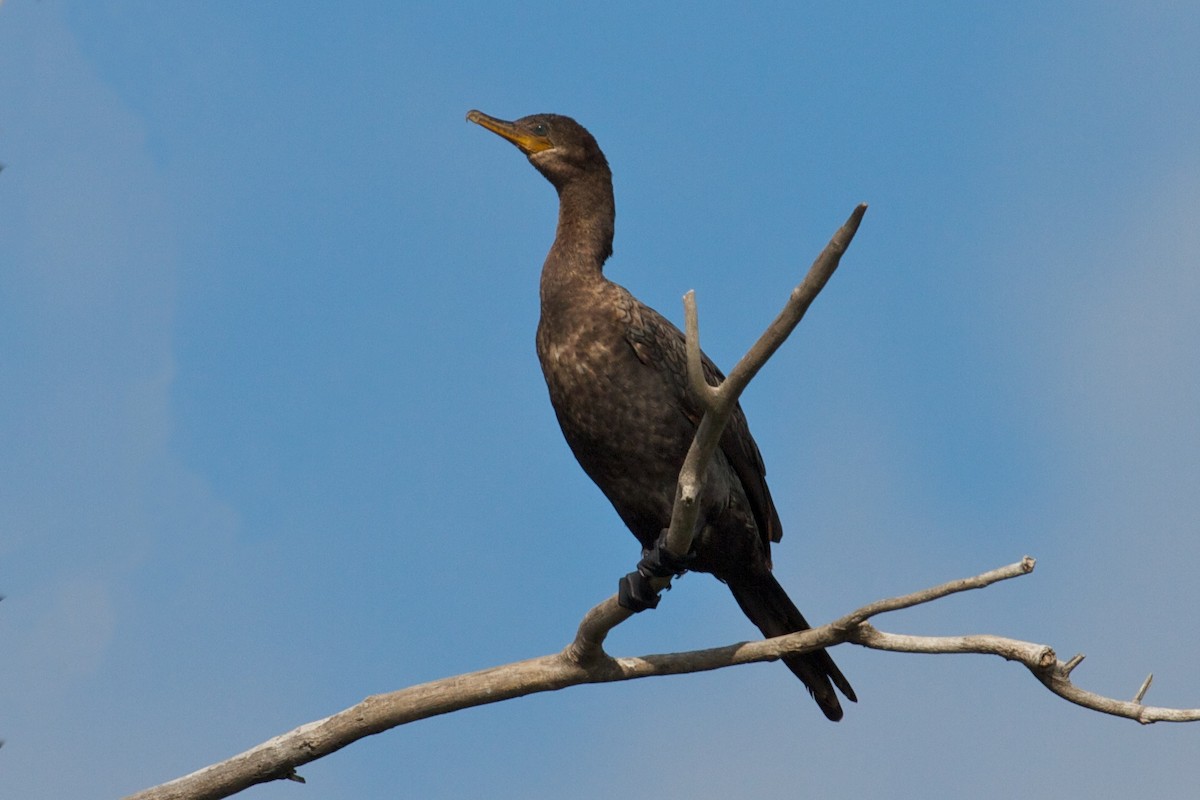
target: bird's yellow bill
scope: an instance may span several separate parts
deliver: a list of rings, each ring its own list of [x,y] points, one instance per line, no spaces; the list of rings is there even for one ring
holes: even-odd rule
[[[553,144],[546,136],[539,136],[521,129],[516,123],[495,118],[476,110],[470,110],[467,115],[467,120],[479,125],[510,141],[527,154],[532,154],[552,148]]]

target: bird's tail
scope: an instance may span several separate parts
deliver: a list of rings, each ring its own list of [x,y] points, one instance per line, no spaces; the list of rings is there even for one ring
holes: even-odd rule
[[[728,579],[728,585],[742,610],[767,638],[805,630],[811,627],[771,573],[766,572],[744,579]],[[834,689],[835,685],[849,701],[857,702],[854,691],[829,654],[823,649],[795,656],[785,656],[782,660],[805,685],[827,718],[834,722],[842,719],[843,711]]]

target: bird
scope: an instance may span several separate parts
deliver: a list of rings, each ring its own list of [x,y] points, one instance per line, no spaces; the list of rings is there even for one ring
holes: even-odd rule
[[[557,190],[559,205],[556,235],[542,268],[536,349],[554,412],[573,455],[641,544],[644,556],[654,551],[670,522],[678,474],[704,411],[688,388],[685,337],[671,322],[604,275],[603,268],[613,251],[615,208],[611,167],[593,136],[573,118],[557,114],[537,114],[508,121],[472,109],[466,118],[514,144]],[[688,571],[709,573],[727,585],[744,613],[767,638],[809,629],[809,625],[773,574],[770,547],[782,537],[782,525],[765,478],[764,461],[739,404],[732,415],[706,474],[692,547],[684,562]],[[781,659],[805,685],[828,720],[839,721],[844,714],[834,686],[850,701],[858,701],[850,685],[825,649]],[[707,382],[717,386],[724,376],[707,356],[701,357]]]

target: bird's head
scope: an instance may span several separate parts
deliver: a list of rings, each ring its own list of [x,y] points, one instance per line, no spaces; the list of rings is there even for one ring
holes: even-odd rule
[[[467,115],[467,119],[495,133],[511,142],[524,152],[532,164],[558,188],[583,174],[609,171],[607,161],[595,140],[585,128],[569,117],[555,114],[537,114],[510,121],[495,118],[473,109]]]

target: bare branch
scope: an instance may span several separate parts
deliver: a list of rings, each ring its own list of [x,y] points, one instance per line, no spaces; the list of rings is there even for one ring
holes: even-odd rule
[[[782,311],[715,390],[708,388],[702,373],[697,316],[693,294],[685,296],[689,381],[693,388],[707,387],[696,395],[706,409],[680,473],[667,542],[668,549],[678,556],[689,552],[698,512],[698,499],[702,481],[713,453],[745,387],[797,326],[814,300],[833,274],[853,238],[866,211],[866,204],[859,204],[814,262],[803,280],[792,292]]]
[[[926,637],[884,633],[866,622],[870,618],[1030,573],[1036,562],[1027,556],[1015,564],[906,595],[876,601],[823,626],[777,638],[694,651],[612,659],[602,647],[609,630],[632,616],[613,596],[591,609],[581,622],[575,640],[560,653],[447,678],[372,697],[329,717],[301,726],[220,763],[131,796],[125,800],[206,800],[227,797],[258,783],[283,779],[304,782],[295,769],[367,737],[417,720],[526,695],[578,685],[704,671],[798,654],[849,642],[874,649],[918,653],[976,653],[998,655],[1024,664],[1051,691],[1078,705],[1143,722],[1200,720],[1200,709],[1168,709],[1140,705],[1152,679],[1147,678],[1132,702],[1113,700],[1072,686],[1068,677],[1084,656],[1060,663],[1050,647],[996,636]],[[742,390],[789,335],[833,273],[867,209],[861,204],[827,245],[780,314],[719,387],[710,387],[704,377],[694,295],[685,296],[689,382],[706,411],[680,474],[667,547],[676,554],[689,552],[703,475]]]
[[[729,374],[722,386],[730,385],[737,388],[732,390],[729,400],[731,406],[757,372],[783,343],[802,319],[811,304],[832,276],[856,232],[867,209],[867,204],[863,203],[858,205],[847,220],[835,234],[815,261],[799,286],[793,289],[788,303],[759,339],[743,357]]]
[[[615,627],[631,617],[633,612],[619,605],[617,595],[613,595],[587,612],[581,622],[574,640],[563,653],[565,657],[578,664],[585,665],[597,658],[604,656],[603,643],[608,633]]]
[[[866,204],[860,204],[834,235],[810,268],[802,282],[793,289],[782,311],[719,387],[711,387],[705,378],[699,341],[699,326],[694,291],[684,295],[688,382],[705,411],[679,474],[666,549],[678,556],[689,552],[699,510],[699,499],[708,465],[743,390],[758,371],[798,325],[808,308],[833,274],[856,232],[867,208]],[[615,596],[587,612],[567,655],[584,663],[594,657],[609,631],[633,615],[618,605]],[[670,585],[670,578],[658,578],[651,583],[658,592]]]
[[[836,621],[832,625],[848,629],[876,615],[917,605],[959,592],[986,587],[994,583],[1031,573],[1035,567],[1037,561],[1029,556],[1024,556],[1021,561],[969,578],[960,579],[904,596],[878,601]]]
[[[1078,663],[1078,656],[1065,663],[1058,660],[1053,649],[1048,646],[996,636],[980,635],[953,637],[914,636],[885,633],[863,623],[849,633],[848,641],[873,649],[897,652],[936,654],[953,653],[971,653],[995,655],[1024,664],[1051,692],[1079,706],[1104,713],[1134,720],[1140,723],[1200,721],[1200,708],[1176,709],[1141,705],[1139,697],[1132,701],[1121,701],[1081,689],[1070,682],[1069,673]]]
[[[1153,673],[1150,673],[1136,692],[1132,702],[1140,705],[1153,681]]]
[[[1200,709],[1159,708],[1108,698],[1072,686],[1067,675],[1080,657],[1065,663],[1058,661],[1051,647],[1002,637],[983,635],[952,637],[913,636],[881,632],[865,621],[876,615],[929,602],[957,592],[985,587],[998,581],[1030,573],[1033,559],[1026,558],[1010,566],[903,596],[873,602],[827,625],[781,637],[702,650],[624,658],[610,658],[596,641],[584,663],[572,652],[578,640],[561,653],[451,677],[368,698],[357,705],[274,738],[228,760],[126,798],[130,800],[209,800],[227,797],[253,785],[277,779],[301,780],[296,768],[338,750],[358,740],[407,723],[471,707],[582,684],[619,681],[712,670],[742,664],[766,661],[850,642],[873,649],[914,653],[974,653],[995,655],[1024,664],[1049,690],[1077,705],[1145,723],[1200,721]],[[602,604],[588,613],[611,613]]]
[[[689,290],[684,296],[685,318],[685,339],[687,358],[687,369],[690,389],[705,411],[712,409],[714,402],[714,395],[720,390],[708,383],[703,370],[703,359],[699,336],[698,314],[694,290]]]

